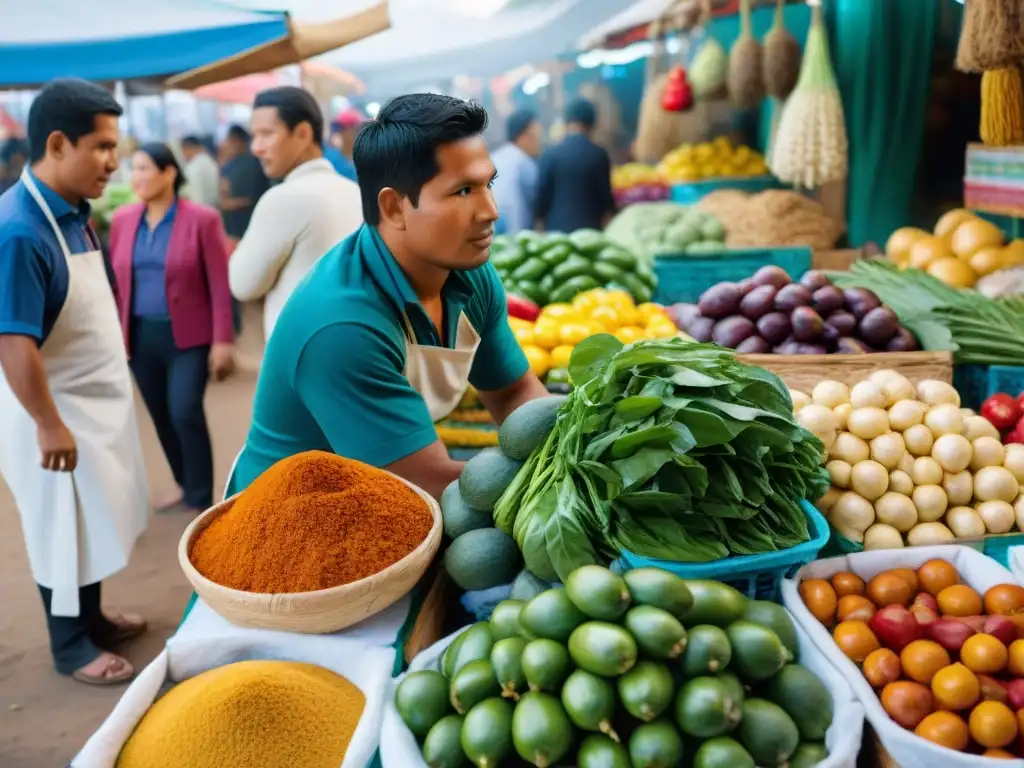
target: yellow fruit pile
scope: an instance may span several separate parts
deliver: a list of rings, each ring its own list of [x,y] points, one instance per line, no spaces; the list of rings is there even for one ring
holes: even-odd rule
[[[913,227],[904,227],[896,230],[886,243],[886,256],[904,269],[914,268],[923,270],[952,287],[961,288],[972,288],[979,278],[1003,269],[1024,265],[1024,239],[1014,240],[1007,244],[1000,228],[965,209],[954,209],[941,216],[932,233]]]
[[[612,169],[612,185],[614,190],[624,190],[641,185],[653,185],[660,184],[662,180],[657,168],[641,163],[628,163]]]
[[[684,144],[668,153],[659,164],[658,169],[663,179],[670,184],[689,183],[707,179],[748,177],[765,175],[769,172],[763,155],[747,146],[734,146],[728,138],[720,137],[711,142],[707,142],[694,145]]]
[[[545,307],[535,323],[509,316],[509,323],[530,363],[532,370],[539,376],[545,376],[549,370],[567,368],[574,346],[588,337],[601,333],[611,333],[626,344],[643,339],[664,339],[683,336],[662,306],[652,303],[635,304],[626,292],[598,288],[577,295],[572,303],[552,304]]]

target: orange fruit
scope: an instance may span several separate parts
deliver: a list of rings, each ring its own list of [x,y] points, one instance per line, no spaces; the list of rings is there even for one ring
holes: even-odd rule
[[[915,640],[907,645],[900,654],[900,661],[905,675],[918,683],[929,685],[936,673],[943,668],[949,666],[950,660],[948,652],[936,642],[928,640]]]
[[[940,611],[944,616],[963,617],[979,615],[983,609],[981,596],[973,589],[965,585],[958,584],[947,587],[940,592],[936,596]]]
[[[954,566],[946,561],[939,559],[933,559],[922,565],[917,572],[920,585],[922,589],[935,597],[944,589],[959,583],[959,576]]]
[[[867,596],[880,608],[890,605],[906,605],[912,597],[911,590],[906,580],[900,575],[891,571],[878,574],[867,584]]]
[[[806,606],[813,616],[826,626],[831,626],[836,616],[837,606],[837,597],[832,585],[824,579],[812,579],[802,581],[799,586],[799,591]]]
[[[855,574],[847,572],[843,572],[833,576],[831,580],[832,585],[836,593],[837,597],[841,598],[850,595],[864,595],[865,591],[865,581]]]
[[[1008,650],[999,640],[990,634],[979,633],[968,638],[960,649],[960,659],[962,663],[975,673],[990,674],[997,674],[1007,667],[1008,660]]]
[[[920,590],[918,577],[915,571],[909,568],[902,568],[898,569],[893,569],[887,572],[898,576],[906,581],[911,593],[911,597],[915,596]]]
[[[1024,677],[1024,640],[1019,639],[1012,642],[1008,649],[1008,658],[1007,669],[1014,677]]]
[[[915,734],[924,739],[956,751],[962,751],[967,747],[970,740],[970,732],[967,723],[958,715],[945,711],[938,711],[925,717],[914,730]]]
[[[993,701],[984,701],[977,705],[971,712],[969,718],[969,728],[970,734],[977,743],[986,748],[1001,748],[1011,743],[1017,735],[1018,731],[1017,716],[1004,704]]]
[[[930,714],[935,711],[935,700],[928,688],[918,683],[906,681],[898,681],[886,685],[881,694],[880,701],[887,714],[896,722],[905,728],[910,729],[914,728]]]
[[[939,706],[945,709],[954,710],[966,709],[976,703],[980,696],[980,682],[973,672],[962,664],[956,663],[939,670],[933,677],[931,683],[931,690]]]
[[[862,662],[874,651],[880,648],[880,643],[865,621],[843,621],[833,629],[833,638],[840,650],[849,658],[858,663]]]
[[[879,689],[900,679],[901,673],[901,665],[899,656],[892,650],[885,648],[881,648],[870,653],[863,663],[863,672],[866,678],[873,688]]]
[[[1002,749],[986,749],[982,754],[983,757],[998,759],[1019,759],[1015,755]]]
[[[876,611],[875,605],[867,597],[852,594],[841,597],[838,602],[836,612],[836,618],[839,622],[850,620],[870,621]]]
[[[1013,584],[999,584],[986,591],[984,597],[984,606],[986,614],[995,614],[1009,616],[1024,612],[1024,587]]]

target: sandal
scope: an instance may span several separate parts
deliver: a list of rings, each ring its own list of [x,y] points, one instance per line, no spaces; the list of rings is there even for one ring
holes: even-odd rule
[[[122,644],[148,631],[148,625],[144,618],[136,614],[129,613],[125,614],[118,613],[111,616],[105,616],[106,620],[114,628],[111,632],[102,636],[96,644],[101,646]]]
[[[106,662],[100,674],[85,673],[81,668],[70,675],[74,680],[86,684],[100,686],[105,686],[121,684],[131,679],[136,674],[133,666],[125,659],[110,653],[103,653],[100,658],[106,657]]]

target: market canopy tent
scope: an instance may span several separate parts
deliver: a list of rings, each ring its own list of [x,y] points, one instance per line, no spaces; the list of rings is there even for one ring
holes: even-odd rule
[[[77,77],[102,82],[167,75],[188,70],[289,36],[286,14],[242,10],[209,0],[104,0],[100,4],[52,0],[17,3],[17,10],[3,10],[0,26],[0,88],[33,87],[58,77]]]

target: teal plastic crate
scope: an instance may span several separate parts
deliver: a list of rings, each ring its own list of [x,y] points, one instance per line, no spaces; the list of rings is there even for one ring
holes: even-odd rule
[[[954,368],[954,384],[961,396],[962,406],[976,410],[987,398],[996,393],[1003,392],[1015,397],[1024,391],[1024,367],[1016,366],[1007,366],[959,365]]]
[[[761,267],[775,265],[785,270],[795,281],[812,267],[812,250],[803,246],[781,248],[741,249],[725,250],[717,254],[688,255],[660,254],[655,257],[653,270],[657,279],[656,302],[666,305],[682,302],[695,303],[706,290],[719,283],[727,281],[738,282],[753,275]]]
[[[984,537],[982,550],[985,555],[991,558],[1006,568],[1010,568],[1009,561],[1009,551],[1010,547],[1024,546],[1024,533],[1007,533],[1009,534],[991,535]]]
[[[829,540],[831,530],[826,520],[814,506],[804,500],[801,505],[808,518],[811,539],[787,550],[756,555],[739,556],[708,563],[685,563],[647,558],[625,551],[621,553],[619,562],[625,570],[646,567],[661,568],[686,579],[711,579],[726,583],[752,599],[778,601],[782,581],[792,575],[804,565],[816,559]]]
[[[1019,546],[1024,546],[1024,533],[1017,533],[992,535],[971,539],[959,539],[953,542],[957,545],[970,547],[982,553],[1005,567],[1009,568],[1009,548]],[[824,548],[822,554],[829,557],[853,554],[863,551],[863,545],[849,540],[833,529],[828,546]]]
[[[670,199],[674,202],[689,205],[695,204],[707,195],[713,192],[725,189],[731,189],[753,194],[771,189],[784,188],[780,181],[771,175],[761,175],[763,176],[711,179],[711,180],[672,185],[670,192]]]

